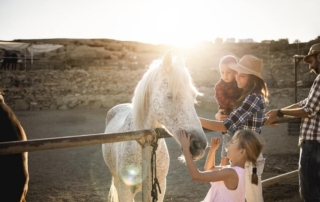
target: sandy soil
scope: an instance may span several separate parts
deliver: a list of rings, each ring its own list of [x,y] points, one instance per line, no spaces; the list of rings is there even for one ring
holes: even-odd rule
[[[42,151],[29,153],[29,170],[30,176],[29,189],[27,195],[27,202],[101,202],[106,200],[110,184],[110,175],[107,167],[102,159],[101,145],[95,145],[91,146],[79,147]],[[28,139],[34,139],[100,133],[104,132],[106,109],[85,109],[87,110],[31,111],[19,111],[15,112],[26,131]],[[266,158],[266,163],[263,178],[264,179],[295,170],[298,168],[299,149],[297,146],[298,136],[289,136],[287,132],[287,124],[281,124],[275,128],[264,126],[262,134],[266,143],[266,147],[263,153]],[[179,162],[177,159],[181,154],[178,144],[171,138],[166,139],[170,155],[170,169],[167,178],[167,188],[165,200],[167,202],[201,201],[205,196],[209,188],[209,184],[191,181],[186,166]],[[280,183],[264,189],[264,194],[265,202],[272,202],[276,201],[289,202],[300,202],[299,195],[298,177]],[[213,118],[213,112],[198,111],[199,116]],[[199,168],[203,168],[205,157],[197,162]],[[213,136],[221,135],[216,132],[207,134],[208,140]],[[136,201],[140,201],[138,196]]]

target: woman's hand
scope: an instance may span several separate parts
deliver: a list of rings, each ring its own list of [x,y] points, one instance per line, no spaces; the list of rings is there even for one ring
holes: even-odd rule
[[[191,135],[189,134],[188,136],[185,132],[185,131],[182,130],[178,136],[179,141],[183,150],[183,152],[189,151],[190,152],[189,150],[190,146],[190,139]]]
[[[227,119],[228,115],[226,115],[224,114],[224,110],[222,109],[218,109],[220,110],[216,113],[215,117],[218,121],[222,121],[226,119]]]
[[[212,137],[211,139],[210,146],[210,150],[217,150],[218,149],[220,145],[221,139],[220,137]]]

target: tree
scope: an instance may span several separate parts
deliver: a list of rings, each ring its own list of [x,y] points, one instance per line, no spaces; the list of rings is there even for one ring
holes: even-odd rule
[[[277,41],[271,40],[270,45],[270,50],[271,52],[278,51],[285,51],[289,45],[289,42],[287,38],[285,39],[280,39]]]
[[[300,52],[299,49],[299,43],[301,43],[301,41],[297,39],[293,42],[297,44],[297,52],[299,53]]]

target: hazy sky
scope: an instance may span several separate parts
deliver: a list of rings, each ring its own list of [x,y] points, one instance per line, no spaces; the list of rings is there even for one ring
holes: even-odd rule
[[[217,37],[242,39],[251,38],[258,42],[262,40],[277,40],[281,38],[288,38],[290,43],[297,39],[306,42],[315,38],[320,35],[320,0],[196,0],[192,1],[188,0],[0,0],[0,40],[55,38],[106,38],[111,39],[137,41],[149,43],[166,43],[189,44],[195,41],[214,41]]]

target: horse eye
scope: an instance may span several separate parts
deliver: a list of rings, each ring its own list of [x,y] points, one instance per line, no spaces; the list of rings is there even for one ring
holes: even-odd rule
[[[168,93],[167,96],[168,99],[172,99],[172,97],[173,97],[171,93]]]

